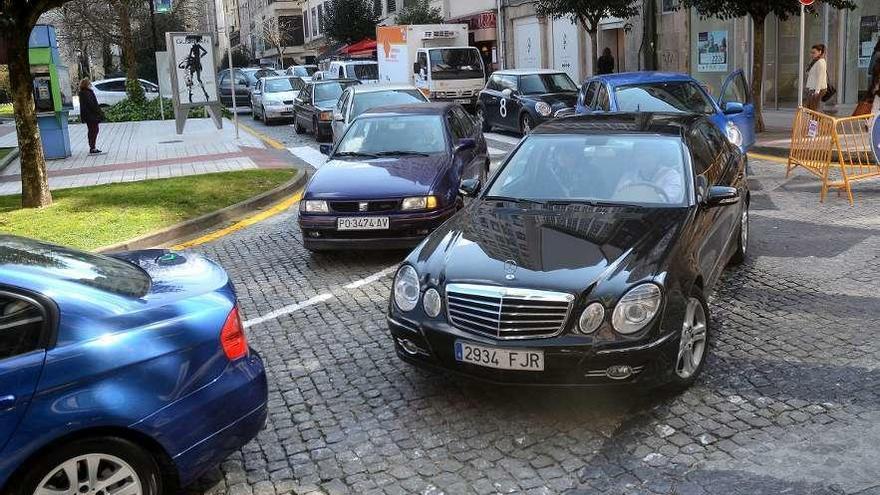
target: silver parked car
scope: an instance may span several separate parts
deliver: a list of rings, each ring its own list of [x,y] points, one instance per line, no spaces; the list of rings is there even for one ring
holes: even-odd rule
[[[338,101],[333,113],[332,132],[334,139],[338,139],[350,123],[358,116],[373,107],[429,102],[428,98],[418,89],[412,85],[400,84],[381,84],[377,85],[354,85],[347,88]]]
[[[251,93],[251,107],[254,120],[262,120],[268,125],[273,121],[293,118],[294,112],[294,101],[305,84],[302,78],[289,76],[276,76],[259,79]]]

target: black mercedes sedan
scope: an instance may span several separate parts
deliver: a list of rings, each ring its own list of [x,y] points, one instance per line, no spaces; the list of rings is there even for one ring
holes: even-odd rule
[[[749,192],[746,180],[746,157],[703,115],[618,113],[565,118],[543,125],[522,141],[484,186],[476,180],[462,181],[462,190],[472,197],[468,205],[430,235],[406,259],[395,274],[387,319],[398,356],[409,363],[449,370],[488,381],[519,384],[592,385],[634,383],[680,389],[690,385],[702,371],[712,336],[706,299],[727,263],[745,259],[749,232]]]
[[[482,123],[484,133],[496,128],[528,134],[532,128],[566,110],[573,111],[577,101],[578,87],[565,72],[545,69],[515,69],[496,71],[491,75],[485,87],[480,93],[477,105],[477,114]]]

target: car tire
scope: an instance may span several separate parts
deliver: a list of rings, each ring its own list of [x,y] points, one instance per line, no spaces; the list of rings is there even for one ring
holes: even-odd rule
[[[259,121],[259,117],[256,111],[254,110],[252,110],[252,119],[255,121]]]
[[[491,124],[487,121],[484,109],[482,105],[477,107],[477,118],[480,123],[481,128],[482,132],[491,132],[492,128]]]
[[[529,134],[533,128],[532,119],[528,113],[523,113],[520,119],[520,124],[519,128],[521,135],[525,136]]]
[[[74,481],[79,488],[73,491],[83,492],[83,487],[87,488],[86,493],[110,493],[126,488],[126,483],[134,485],[132,489],[140,484],[140,493],[144,495],[159,495],[164,493],[163,481],[159,465],[150,453],[129,440],[117,437],[99,437],[78,439],[57,445],[32,461],[18,482],[11,482],[12,495],[32,495],[42,488],[62,490]],[[108,492],[107,488],[101,485],[101,481],[126,470],[132,474],[109,486],[114,488]],[[70,462],[75,462],[78,474],[85,474],[85,479],[69,480],[63,466]],[[88,469],[78,469],[87,467],[91,462],[97,462],[98,476],[94,487],[89,484]]]
[[[686,301],[685,313],[679,333],[678,348],[674,356],[670,380],[665,387],[668,391],[676,393],[681,392],[688,388],[697,380],[705,365],[710,347],[712,334],[709,310],[704,294],[699,287],[695,287]]]
[[[294,130],[295,134],[304,134],[305,132],[305,128],[301,126],[297,115],[294,111],[293,120],[294,118]]]
[[[320,143],[325,141],[325,136],[321,133],[317,117],[313,117],[313,134],[316,141]]]
[[[736,248],[730,260],[731,264],[736,265],[743,263],[746,259],[748,252],[748,246],[750,234],[750,229],[749,224],[750,220],[749,209],[749,201],[746,199],[740,219],[739,229],[737,232],[737,241]]]
[[[271,121],[270,120],[267,116],[265,111],[265,107],[261,105],[261,114],[263,122],[266,126],[269,126]]]

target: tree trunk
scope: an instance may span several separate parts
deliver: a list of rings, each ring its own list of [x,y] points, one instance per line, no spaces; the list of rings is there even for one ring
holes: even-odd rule
[[[765,17],[757,18],[753,17],[754,31],[753,54],[752,81],[751,86],[752,98],[755,114],[755,132],[763,132],[765,129],[762,113],[762,91],[764,59]]]
[[[16,23],[10,28],[12,32],[7,38],[7,43],[10,74],[10,83],[13,95],[14,113],[20,153],[22,193],[22,206],[28,208],[44,207],[52,204],[52,197],[49,188],[44,154],[36,118],[32,78],[29,62],[28,43],[32,27]]]
[[[126,69],[126,76],[127,82],[126,87],[129,97],[133,99],[139,99],[143,97],[143,90],[137,91],[140,86],[138,82],[138,69],[131,24],[129,0],[117,0],[115,3],[117,12],[119,16],[119,25],[121,37],[124,62]]]
[[[594,27],[593,29],[589,29],[587,30],[591,40],[592,48],[592,75],[596,75],[598,70],[598,52],[599,48],[598,31],[598,27]]]

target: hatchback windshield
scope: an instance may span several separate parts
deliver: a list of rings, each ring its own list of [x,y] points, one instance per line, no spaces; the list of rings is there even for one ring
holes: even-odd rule
[[[281,79],[266,79],[264,85],[266,93],[272,93],[294,91],[301,90],[303,85],[300,79],[296,78],[285,78]]]
[[[456,49],[434,49],[430,51],[431,76],[434,80],[453,79],[476,78],[484,78],[482,58],[477,50],[473,48],[458,48]]]
[[[378,80],[378,64],[353,64],[348,67],[348,72],[350,75],[353,71],[354,76],[359,80]]]
[[[341,95],[345,88],[352,84],[349,82],[341,83],[339,82],[331,81],[315,85],[315,93],[314,100],[316,101],[337,100]]]
[[[368,117],[355,120],[340,142],[334,155],[377,155],[403,153],[426,154],[440,153],[446,151],[446,142],[442,118],[437,115],[413,115],[409,116]]]
[[[356,117],[373,107],[382,106],[426,102],[426,99],[420,91],[414,89],[412,90],[393,90],[370,92],[355,94],[351,114],[352,118]]]
[[[519,89],[521,93],[526,95],[533,94],[538,94],[568,92],[577,92],[577,87],[567,74],[561,73],[559,74],[534,74],[521,76],[519,80]]]
[[[517,200],[626,204],[683,205],[686,193],[683,147],[677,138],[621,134],[623,135],[533,135],[526,140],[498,174],[486,194],[487,199],[494,197]]]
[[[141,297],[149,291],[151,284],[150,277],[141,269],[127,262],[106,256],[68,249],[16,236],[0,235],[0,267],[9,266],[24,271],[36,273],[93,287],[104,291],[132,297]]]
[[[676,112],[709,114],[714,113],[714,109],[711,103],[696,83],[688,81],[676,81],[622,86],[615,89],[617,103],[619,111],[628,112]]]

